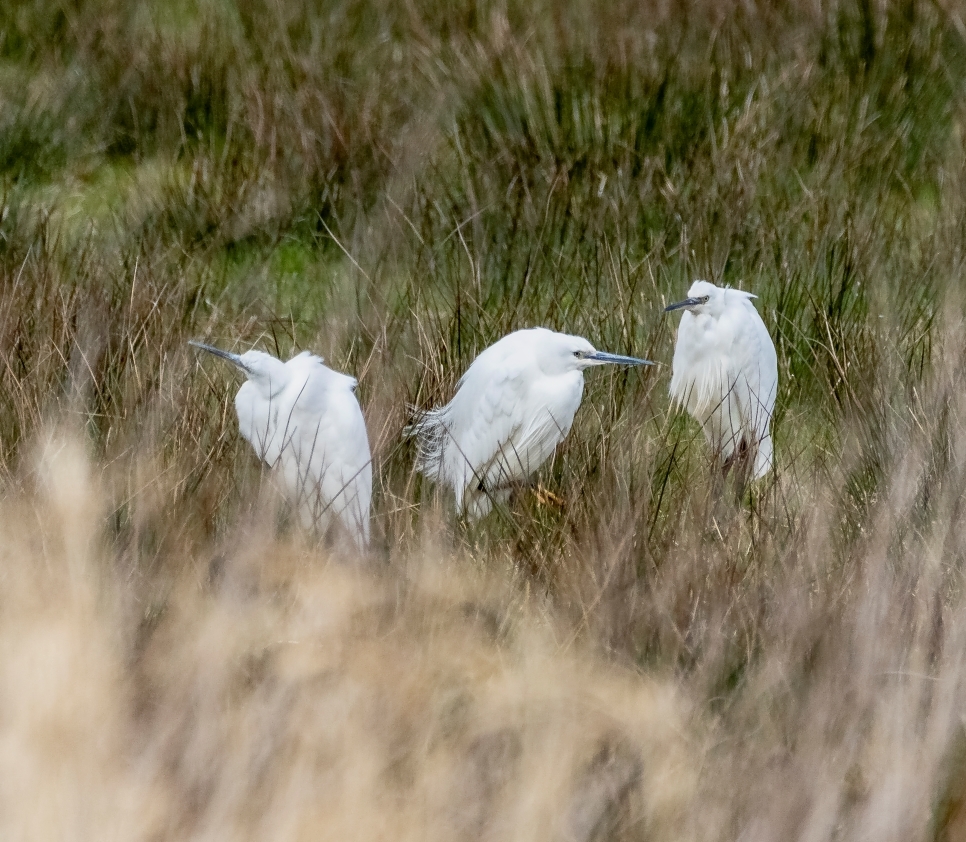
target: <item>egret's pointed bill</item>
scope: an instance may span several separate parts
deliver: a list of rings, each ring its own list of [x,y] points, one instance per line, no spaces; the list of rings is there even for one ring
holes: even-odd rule
[[[664,308],[664,312],[669,312],[680,309],[699,305],[705,302],[699,298],[689,297],[679,302],[673,303]]]
[[[211,353],[232,363],[245,371],[250,370],[242,361],[239,355],[229,352],[220,349],[194,340],[189,340],[188,344]]]
[[[655,365],[652,361],[633,357],[614,354],[598,351],[588,354],[586,358],[597,362],[631,366],[650,365]]]

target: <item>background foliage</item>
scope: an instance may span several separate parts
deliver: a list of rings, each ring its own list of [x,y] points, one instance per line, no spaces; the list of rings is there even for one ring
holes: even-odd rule
[[[966,7],[946,2],[845,0],[815,3],[360,0],[11,0],[0,5],[0,459],[4,493],[0,757],[38,771],[1,795],[11,828],[50,838],[31,805],[56,797],[73,806],[55,819],[80,836],[299,835],[353,828],[358,835],[604,838],[960,838],[964,835],[963,627],[964,345]],[[474,355],[508,331],[538,324],[586,336],[599,347],[662,361],[648,372],[593,372],[572,434],[537,478],[563,505],[523,488],[507,508],[472,530],[454,521],[449,502],[412,474],[412,448],[399,439],[408,408],[445,401]],[[377,469],[373,554],[365,570],[350,570],[296,533],[234,425],[234,375],[188,349],[189,338],[281,354],[309,348],[358,378]],[[698,429],[667,409],[674,322],[661,313],[697,276],[752,291],[778,347],[780,372],[774,476],[742,501],[718,480]],[[99,809],[114,792],[125,809]],[[50,770],[75,769],[73,784]]]

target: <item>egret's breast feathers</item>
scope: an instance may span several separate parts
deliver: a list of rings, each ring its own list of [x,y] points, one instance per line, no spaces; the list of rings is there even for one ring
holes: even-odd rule
[[[724,361],[713,359],[705,359],[699,365],[675,366],[670,387],[670,393],[673,405],[683,407],[696,418],[703,419],[719,407],[734,385],[730,367]]]

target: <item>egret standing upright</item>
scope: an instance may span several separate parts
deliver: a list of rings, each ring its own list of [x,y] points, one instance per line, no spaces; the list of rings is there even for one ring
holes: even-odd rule
[[[701,279],[692,284],[686,299],[665,308],[665,312],[684,309],[675,346],[670,394],[675,404],[683,406],[700,423],[709,442],[723,461],[726,471],[738,460],[750,460],[750,479],[758,480],[772,468],[773,448],[770,427],[778,386],[777,356],[774,345],[760,316],[750,300],[756,296],[740,290],[718,287]]]
[[[447,405],[428,411],[407,428],[404,435],[416,437],[418,445],[417,468],[424,476],[454,489],[457,508],[473,521],[489,513],[494,501],[506,502],[514,484],[531,476],[568,434],[582,398],[584,368],[609,363],[632,366],[653,364],[646,360],[597,351],[587,340],[539,327],[512,332],[479,354],[461,378],[456,395]]]
[[[241,435],[254,447],[257,456],[279,472],[284,490],[296,506],[303,526],[324,532],[338,521],[362,549],[368,542],[372,476],[370,449],[363,414],[354,393],[358,381],[325,366],[321,358],[304,351],[285,363],[268,354],[254,349],[238,355],[192,340],[192,345],[231,362],[245,373],[247,378],[234,399]]]

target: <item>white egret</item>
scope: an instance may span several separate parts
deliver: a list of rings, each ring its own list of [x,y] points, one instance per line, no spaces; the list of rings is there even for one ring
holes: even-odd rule
[[[357,380],[328,368],[319,357],[304,351],[285,363],[269,354],[254,349],[238,355],[192,340],[192,345],[231,362],[245,373],[247,379],[235,397],[240,433],[252,445],[259,458],[278,471],[285,492],[295,504],[304,527],[324,532],[338,521],[362,548],[368,542],[372,476],[370,449],[364,419],[354,392]]]
[[[418,448],[417,469],[428,478],[453,488],[458,509],[474,520],[488,514],[494,501],[506,502],[514,484],[529,477],[551,455],[558,444],[567,436],[582,398],[585,368],[608,363],[632,366],[653,364],[646,360],[597,351],[586,339],[541,328],[531,328],[510,333],[480,353],[460,379],[456,395],[447,405],[428,411],[407,428],[404,435],[417,437]]]
[[[698,280],[693,283],[686,299],[665,308],[665,312],[684,309],[677,336],[670,393],[674,403],[685,408],[701,425],[708,441],[721,458],[727,471],[737,460],[748,459],[751,466],[749,477],[754,481],[766,475],[772,466],[773,448],[770,427],[778,386],[777,356],[773,342],[759,314],[750,299],[757,297],[741,290],[717,287],[709,282]]]

